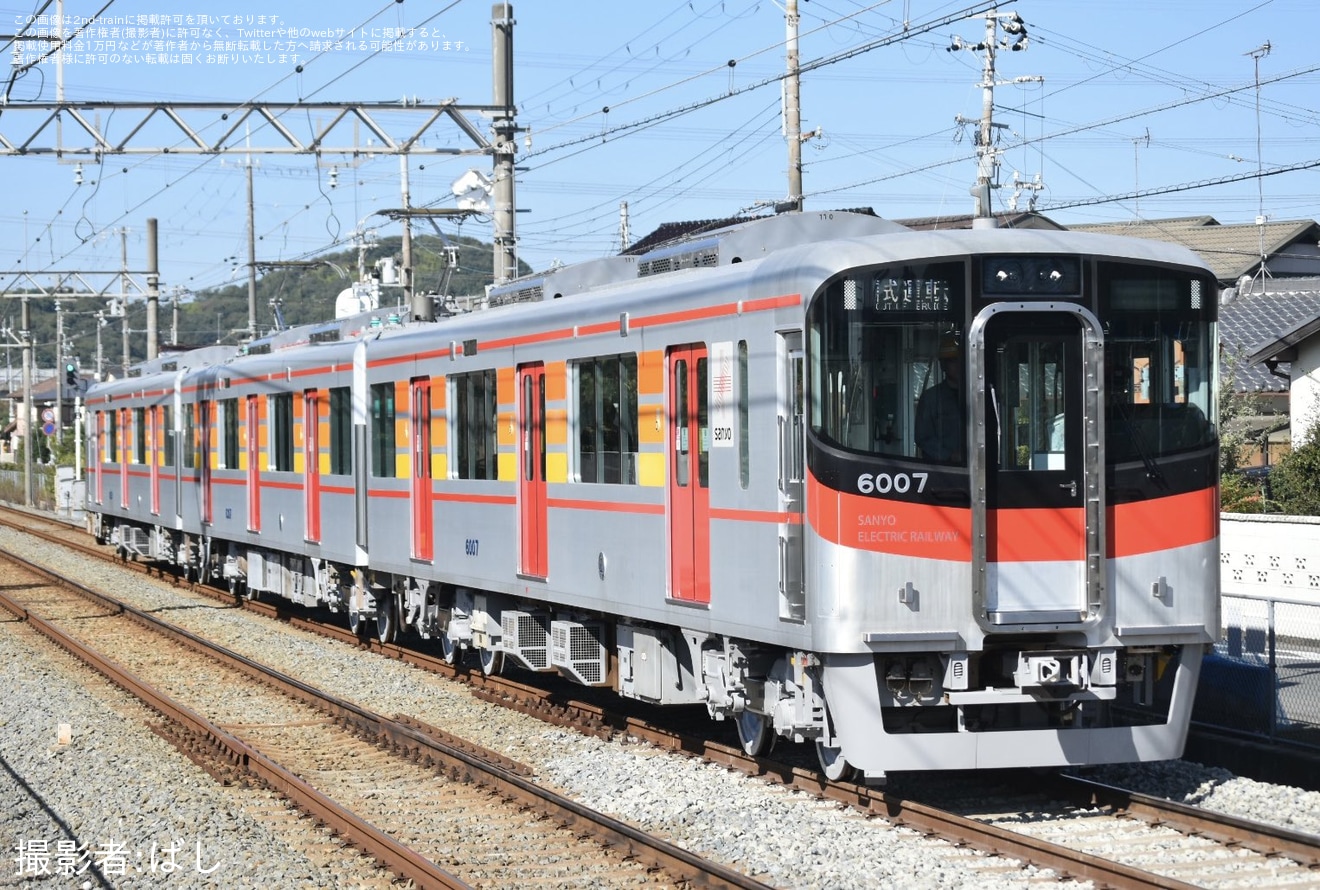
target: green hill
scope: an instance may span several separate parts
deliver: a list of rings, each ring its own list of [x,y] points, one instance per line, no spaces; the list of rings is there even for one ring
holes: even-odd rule
[[[337,295],[358,279],[358,251],[353,248],[317,257],[318,265],[272,269],[259,277],[257,284],[256,321],[259,335],[273,330],[275,315],[270,301],[278,299],[286,324],[293,325],[332,319]],[[178,344],[190,347],[245,340],[248,327],[248,288],[245,280],[240,284],[200,291],[178,306]],[[96,370],[98,312],[106,309],[104,301],[74,298],[70,294],[63,303],[66,353],[77,357],[85,375]],[[466,236],[449,239],[459,247],[458,263],[447,287],[448,296],[480,295],[492,280],[492,245]],[[419,292],[437,292],[443,280],[448,255],[442,241],[435,236],[413,236],[414,286]],[[60,361],[56,345],[56,315],[52,300],[32,299],[30,304],[35,367],[55,367]],[[123,353],[122,318],[108,316],[99,331],[104,369],[119,368]],[[133,363],[146,358],[146,300],[131,299],[128,311],[130,355]],[[366,250],[364,265],[369,275],[378,259],[401,256],[401,237],[395,236],[382,239]],[[162,295],[158,316],[159,339],[163,349],[173,341],[174,309],[167,295]],[[381,287],[381,306],[396,305],[403,297],[399,287]],[[9,360],[18,373],[21,351],[11,337]],[[13,304],[7,327],[16,332],[18,327],[18,306]],[[519,263],[520,274],[532,271],[525,263]]]

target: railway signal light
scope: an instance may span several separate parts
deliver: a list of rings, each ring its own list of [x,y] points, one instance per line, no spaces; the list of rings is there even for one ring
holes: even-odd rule
[[[75,360],[70,360],[65,363],[65,376],[66,384],[71,387],[76,387],[78,384],[78,367]]]

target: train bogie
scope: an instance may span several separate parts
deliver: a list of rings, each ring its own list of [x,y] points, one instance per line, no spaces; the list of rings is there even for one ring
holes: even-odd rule
[[[704,704],[714,718],[732,721],[746,751],[763,754],[776,737],[815,744],[827,774],[880,780],[890,770],[1074,764],[1175,756],[1182,744],[1202,647],[1218,628],[1212,277],[1189,253],[1145,242],[1034,232],[913,233],[888,223],[841,214],[762,220],[639,258],[622,258],[491,291],[492,308],[416,325],[359,319],[168,370],[162,362],[91,392],[90,507],[102,536],[236,588],[341,610],[358,633],[388,640],[413,630],[455,659],[470,652],[484,670],[547,670],[654,704]]]

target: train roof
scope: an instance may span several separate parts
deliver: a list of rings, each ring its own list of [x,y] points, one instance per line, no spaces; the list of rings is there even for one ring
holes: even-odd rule
[[[845,211],[817,213],[798,213],[749,219],[713,230],[678,238],[638,255],[612,256],[535,273],[488,289],[487,298],[489,305],[556,299],[609,285],[686,269],[726,266],[762,258],[778,251],[798,245],[838,239],[908,232],[904,226],[869,215]]]
[[[1153,262],[1167,262],[1210,271],[1195,252],[1176,244],[1113,235],[1049,230],[987,229],[918,231],[872,216],[848,212],[787,214],[751,220],[664,244],[638,256],[616,256],[553,269],[490,288],[482,311],[461,313],[431,322],[411,322],[404,307],[383,308],[328,322],[304,325],[264,337],[243,347],[217,346],[158,358],[132,368],[130,379],[224,365],[241,358],[246,365],[268,353],[274,358],[283,350],[371,339],[403,337],[415,332],[435,332],[438,324],[452,330],[455,343],[500,325],[519,304],[543,301],[557,303],[554,314],[569,310],[559,298],[574,296],[618,297],[625,288],[643,302],[673,299],[680,290],[695,297],[710,288],[728,291],[731,275],[737,275],[741,287],[759,292],[802,293],[808,297],[821,283],[848,267],[955,257],[981,253],[1032,253],[1075,252]],[[732,268],[745,264],[742,275]]]

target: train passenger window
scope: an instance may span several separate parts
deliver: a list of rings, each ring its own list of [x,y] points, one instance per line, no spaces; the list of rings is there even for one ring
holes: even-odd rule
[[[396,450],[397,446],[395,416],[395,386],[392,382],[371,385],[371,399],[372,475],[376,477],[391,478],[396,477]]]
[[[497,375],[493,369],[479,372],[451,376],[455,454],[450,470],[456,479],[498,479],[497,424]]]
[[[329,444],[329,473],[337,475],[347,475],[352,473],[352,425],[351,392],[348,387],[336,387],[330,389]]]
[[[174,413],[172,405],[166,405],[161,407],[161,428],[163,432],[163,441],[164,445],[163,456],[163,467],[174,467],[176,459],[175,452],[177,438],[174,428]]]
[[[1069,391],[1066,375],[1069,341],[1061,337],[1042,334],[1028,334],[1008,338],[1003,344],[997,357],[999,378],[996,382],[998,406],[1002,419],[997,439],[1000,449],[998,464],[1000,468],[1014,470],[1067,470],[1066,435]]]
[[[104,442],[105,446],[105,463],[118,463],[118,435],[117,412],[112,409],[103,413],[105,428]]]
[[[1106,453],[1110,462],[1149,460],[1165,454],[1213,445],[1216,413],[1214,372],[1216,283],[1173,271],[1126,264],[1099,263],[1101,310],[1107,320],[1105,335],[1106,401]]]
[[[635,353],[594,359],[574,363],[575,393],[574,415],[576,423],[576,480],[583,482],[636,484],[638,443],[637,422],[637,361]]]
[[[147,440],[146,415],[145,408],[133,408],[132,438],[133,444],[133,451],[132,462],[136,464],[146,464]]]
[[[957,385],[956,371],[965,371],[966,354],[960,347],[966,300],[966,265],[960,261],[854,270],[832,281],[814,298],[808,312],[808,408],[812,433],[834,446],[858,452],[957,465],[966,461],[965,448],[940,449],[918,440],[918,405],[927,389],[935,396],[947,394],[936,387],[952,390],[959,419],[954,428],[964,426],[967,392]]]
[[[197,438],[195,418],[195,405],[184,405],[183,410],[183,444],[182,467],[188,469],[195,469],[197,465]]]
[[[237,398],[220,399],[219,406],[221,430],[221,445],[218,464],[221,468],[236,469],[240,467],[239,427],[240,419],[240,411]]]
[[[268,396],[268,414],[271,426],[269,444],[268,467],[272,471],[287,472],[293,471],[293,393],[278,393]]]

